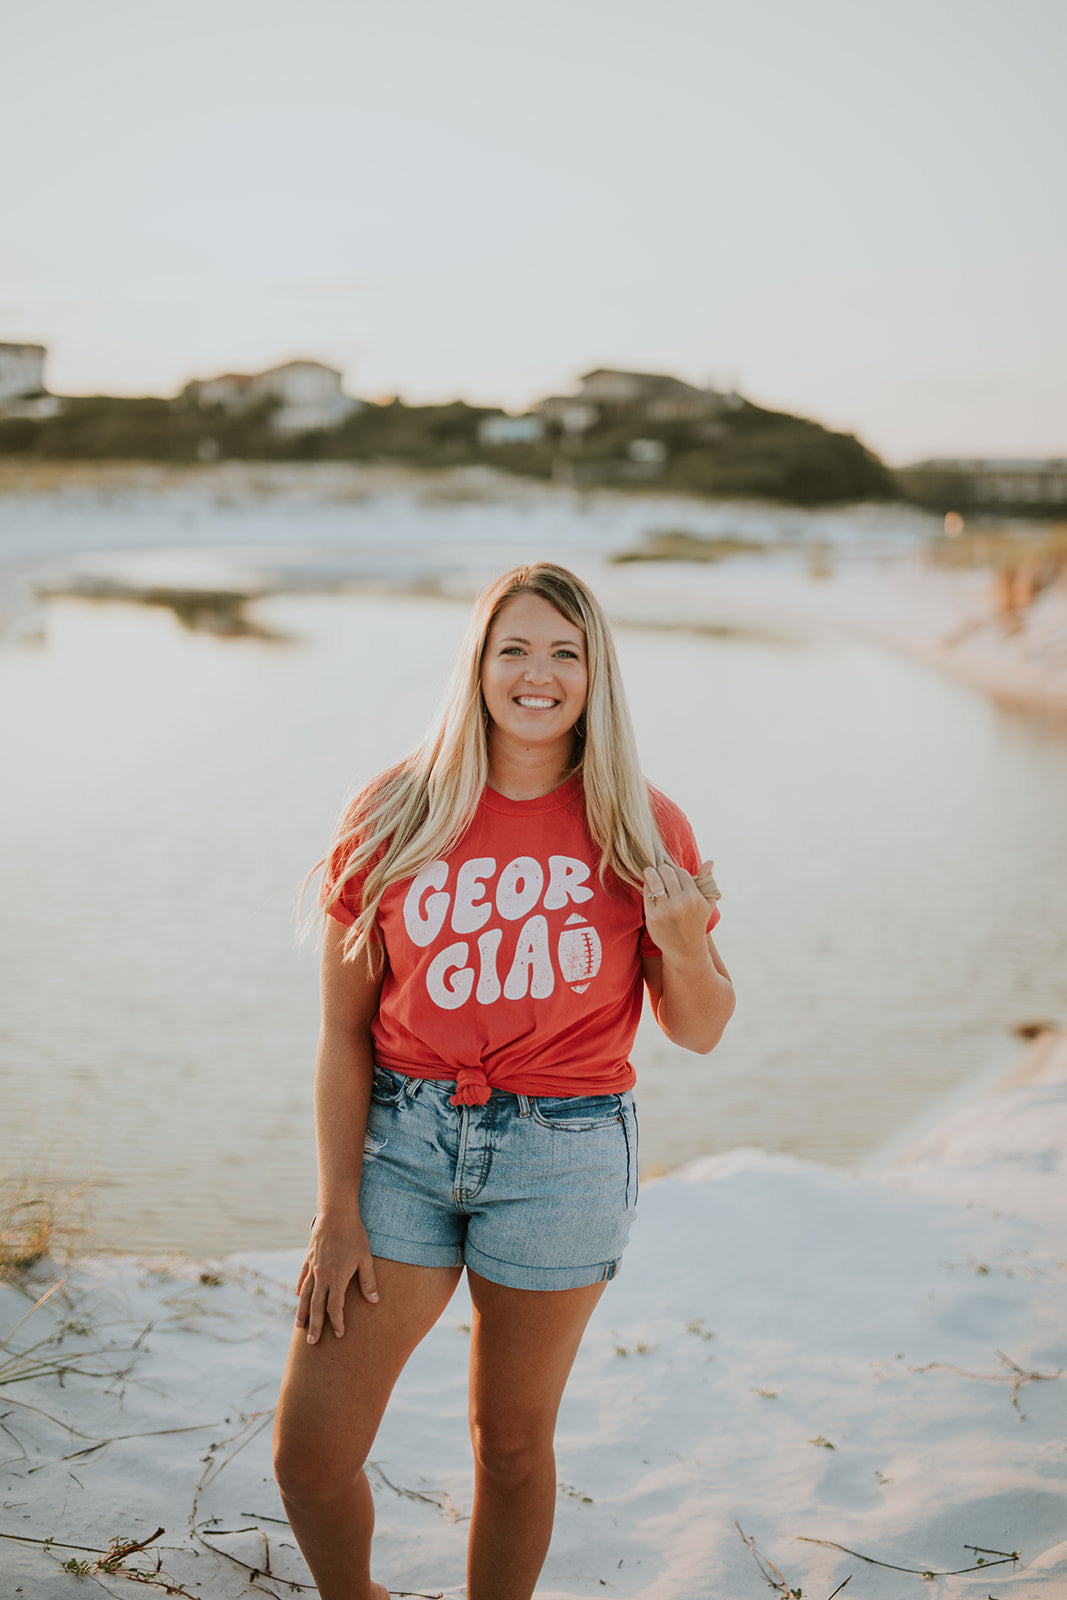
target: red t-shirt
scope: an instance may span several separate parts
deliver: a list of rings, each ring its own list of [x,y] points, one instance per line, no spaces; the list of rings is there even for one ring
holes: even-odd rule
[[[456,1103],[483,1104],[492,1086],[518,1094],[558,1096],[617,1092],[632,1087],[636,1076],[629,1057],[643,1002],[641,956],[659,954],[644,928],[642,894],[615,877],[602,884],[596,874],[600,855],[587,829],[582,781],[577,776],[542,798],[515,802],[486,787],[467,833],[447,857],[429,863],[412,879],[389,886],[379,903],[378,924],[388,959],[372,1033],[378,1063],[410,1076],[457,1081]],[[653,812],[671,858],[695,874],[701,860],[689,822],[673,802],[653,789]],[[361,909],[362,875],[356,875],[330,912],[349,926]],[[325,890],[335,882],[344,865],[336,851],[327,865]],[[708,926],[715,927],[719,913],[714,906]]]

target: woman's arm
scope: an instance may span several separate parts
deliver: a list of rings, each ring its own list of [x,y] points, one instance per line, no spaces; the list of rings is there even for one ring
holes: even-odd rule
[[[693,877],[681,867],[666,866],[646,869],[644,897],[646,928],[662,955],[642,958],[643,974],[655,1018],[665,1035],[675,1043],[700,1054],[708,1054],[719,1041],[735,1006],[734,990],[728,972],[707,930],[708,902],[697,888]],[[711,872],[712,863],[705,863],[701,870]]]
[[[347,930],[334,919],[327,917],[321,975],[322,1023],[316,1060],[315,1101],[318,1158],[318,1210],[298,1287],[297,1325],[307,1329],[308,1343],[316,1343],[328,1318],[336,1337],[344,1336],[344,1297],[354,1276],[366,1300],[377,1301],[373,1260],[358,1208],[363,1149],[373,1069],[370,1026],[378,1007],[382,976],[374,977],[364,955],[354,962],[343,962],[343,945]]]

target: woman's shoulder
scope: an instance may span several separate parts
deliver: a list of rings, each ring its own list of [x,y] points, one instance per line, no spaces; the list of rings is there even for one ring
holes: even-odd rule
[[[334,829],[326,864],[325,882],[327,886],[337,881],[346,874],[351,863],[367,850],[370,841],[382,834],[383,813],[397,794],[399,781],[404,769],[398,765],[375,775],[344,804]],[[363,873],[384,854],[387,841],[380,837],[362,864]]]
[[[646,779],[646,784],[654,818],[658,826],[689,827],[688,818],[680,806],[669,796]]]
[[[406,763],[399,763],[378,773],[359,788],[355,794],[344,803],[335,835],[341,836],[362,828],[382,803],[394,798],[408,769]]]
[[[661,839],[669,854],[684,864],[687,857],[699,855],[693,828],[685,811],[671,798],[648,781],[647,785],[654,821]]]

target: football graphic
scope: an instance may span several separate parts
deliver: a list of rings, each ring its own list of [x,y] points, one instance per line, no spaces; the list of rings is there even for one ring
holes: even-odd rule
[[[589,982],[598,972],[601,964],[602,948],[597,931],[576,914],[572,914],[559,937],[557,951],[560,970],[565,981],[579,993],[584,992]]]

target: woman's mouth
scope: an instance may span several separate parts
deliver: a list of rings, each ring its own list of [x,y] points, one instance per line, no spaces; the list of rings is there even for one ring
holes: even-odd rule
[[[559,702],[551,698],[536,696],[520,696],[515,698],[515,703],[524,709],[539,710],[546,710],[554,708]]]

